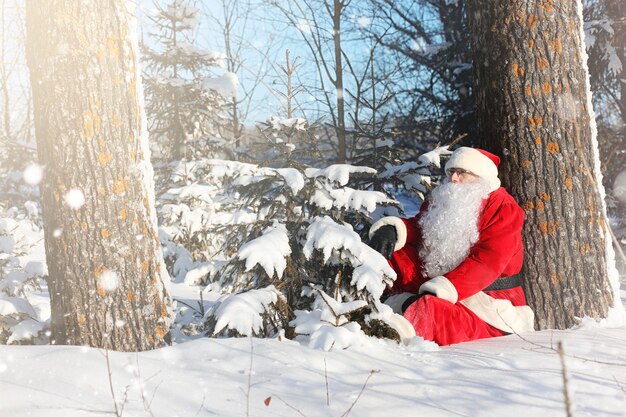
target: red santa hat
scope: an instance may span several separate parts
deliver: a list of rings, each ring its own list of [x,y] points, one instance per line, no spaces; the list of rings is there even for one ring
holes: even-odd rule
[[[490,186],[490,190],[494,191],[500,187],[500,181],[498,177],[498,168],[500,161],[499,157],[482,149],[465,147],[460,147],[453,152],[445,167],[446,172],[452,168],[459,168],[467,170],[488,182]]]

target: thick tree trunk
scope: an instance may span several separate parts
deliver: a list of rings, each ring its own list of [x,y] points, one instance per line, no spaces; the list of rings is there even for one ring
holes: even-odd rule
[[[600,197],[594,163],[597,150],[593,139],[586,78],[587,73],[582,54],[581,24],[576,1],[532,0],[514,0],[502,1],[474,0],[470,3],[470,23],[473,46],[477,109],[483,146],[504,156],[500,174],[505,184],[526,211],[526,221],[523,235],[526,249],[524,276],[527,297],[536,314],[539,328],[567,328],[575,324],[580,316],[605,317],[612,299],[611,286],[608,282],[603,202]]]
[[[144,350],[162,346],[168,332],[167,323],[169,297],[164,287],[162,261],[149,185],[151,174],[143,133],[141,92],[138,78],[136,48],[130,35],[133,16],[126,0],[96,0],[89,2],[70,0],[28,0],[27,5],[27,54],[34,100],[36,134],[40,162],[45,169],[41,190],[49,287],[52,307],[52,343],[83,345],[127,351]],[[79,196],[84,194],[84,205],[71,196]]]

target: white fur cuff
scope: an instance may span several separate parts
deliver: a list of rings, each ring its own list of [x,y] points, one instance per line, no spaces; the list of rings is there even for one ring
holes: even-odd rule
[[[400,314],[395,314],[395,313],[388,317],[386,322],[395,330],[397,331],[400,337],[403,342],[407,342],[417,335],[413,326],[409,321]]]
[[[472,296],[460,301],[482,320],[494,327],[509,333],[519,333],[534,331],[534,314],[532,310],[529,306],[514,306],[508,299],[496,299],[481,291]]]
[[[405,301],[409,298],[415,295],[414,293],[405,292],[399,294],[393,295],[386,299],[384,303],[392,308],[393,312],[400,315],[403,314],[402,307]]]
[[[395,245],[394,250],[395,251],[399,250],[405,246],[407,237],[407,231],[406,227],[404,223],[400,218],[392,216],[388,216],[379,220],[372,225],[369,232],[369,238],[371,239],[374,233],[383,226],[387,225],[391,225],[395,227],[397,234],[397,240]]]
[[[429,292],[434,294],[438,297],[446,300],[454,304],[458,301],[458,293],[456,289],[452,283],[444,276],[438,276],[431,279],[420,286],[419,291],[419,295],[425,292]]]

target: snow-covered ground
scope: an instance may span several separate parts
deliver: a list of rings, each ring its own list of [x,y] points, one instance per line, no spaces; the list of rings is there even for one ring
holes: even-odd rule
[[[108,352],[108,368],[106,353],[97,349],[65,346],[0,346],[0,416],[116,416],[111,386],[118,404],[118,415],[131,416],[355,416],[565,416],[563,369],[556,347],[563,340],[568,391],[574,416],[626,416],[626,328],[605,328],[587,326],[578,330],[537,332],[520,336],[515,335],[442,347],[416,339],[407,345],[398,346],[388,341],[373,340],[351,349],[327,352],[311,349],[296,341],[257,339],[201,339],[154,351],[136,354]],[[622,284],[622,299],[626,298],[626,285]]]

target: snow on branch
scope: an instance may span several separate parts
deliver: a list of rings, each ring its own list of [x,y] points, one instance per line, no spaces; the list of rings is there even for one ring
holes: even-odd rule
[[[209,77],[205,78],[202,85],[204,89],[209,90],[213,90],[217,92],[220,96],[227,98],[237,98],[237,88],[239,84],[239,81],[235,73],[230,72],[226,72],[222,75],[217,77]]]
[[[263,325],[263,320],[262,316],[267,310],[269,306],[278,302],[280,295],[274,286],[270,286],[260,289],[255,289],[240,293],[224,296],[219,301],[215,311],[210,314],[217,320],[212,334],[217,334],[226,329],[231,329],[244,336],[250,336],[261,332]]]
[[[258,264],[265,270],[266,274],[270,277],[274,276],[274,271],[280,279],[286,267],[286,257],[291,254],[291,249],[289,243],[289,239],[285,225],[281,224],[276,224],[266,229],[261,236],[244,244],[239,250],[236,257],[245,261],[245,270],[249,271]]]
[[[346,185],[348,182],[351,174],[359,173],[374,174],[378,172],[374,169],[369,167],[348,165],[349,164],[335,164],[322,169],[314,168],[307,168],[305,171],[305,175],[310,178],[324,177],[331,181],[334,181],[338,183],[342,186]]]
[[[386,285],[391,283],[397,276],[384,257],[361,241],[359,235],[352,230],[350,226],[339,224],[327,216],[314,219],[307,231],[307,239],[303,248],[303,252],[307,258],[311,258],[314,250],[320,250],[323,254],[325,264],[334,253],[348,258],[349,262],[355,269],[353,273],[351,284],[360,290],[365,288],[373,298],[379,299]]]
[[[307,231],[307,239],[303,249],[305,256],[310,259],[315,249],[320,250],[323,254],[325,263],[328,261],[334,251],[338,251],[344,249],[352,253],[359,253],[362,243],[360,237],[352,230],[350,226],[338,224],[328,216],[316,218],[311,224]]]
[[[376,209],[377,205],[390,204],[392,205],[397,204],[395,200],[389,198],[384,194],[378,191],[358,190],[349,187],[345,187],[340,189],[332,190],[329,193],[333,200],[333,207],[357,210],[365,209],[368,212],[372,212]]]

